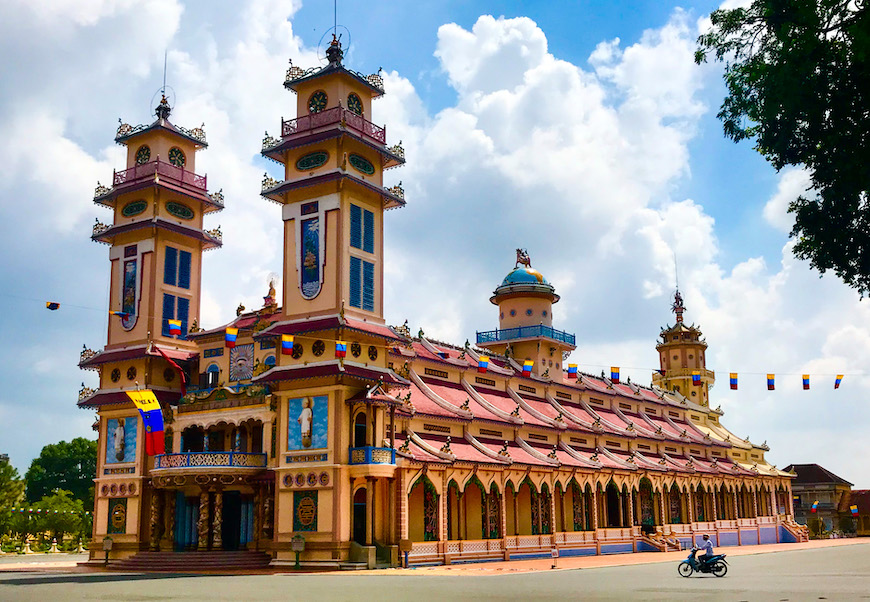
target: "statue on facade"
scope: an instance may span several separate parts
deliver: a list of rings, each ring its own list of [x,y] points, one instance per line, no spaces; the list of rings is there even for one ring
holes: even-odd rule
[[[522,265],[530,269],[531,265],[530,257],[526,249],[518,248],[516,250],[516,260],[515,269]]]
[[[274,277],[269,280],[269,289],[267,294],[264,298],[264,307],[269,307],[277,305],[276,298],[275,281]]]

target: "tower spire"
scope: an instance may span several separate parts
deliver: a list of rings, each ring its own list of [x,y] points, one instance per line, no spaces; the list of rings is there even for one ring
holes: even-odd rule
[[[677,288],[675,292],[674,299],[672,306],[672,310],[676,315],[676,322],[679,324],[683,322],[683,315],[685,308],[682,297],[678,288]]]

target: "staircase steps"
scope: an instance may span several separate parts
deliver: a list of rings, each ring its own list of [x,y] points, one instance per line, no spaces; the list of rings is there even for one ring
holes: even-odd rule
[[[126,559],[109,564],[108,568],[114,570],[140,572],[170,572],[177,573],[211,571],[246,571],[262,569],[268,569],[271,557],[264,552],[244,551],[204,551],[182,552],[160,552],[144,551]]]

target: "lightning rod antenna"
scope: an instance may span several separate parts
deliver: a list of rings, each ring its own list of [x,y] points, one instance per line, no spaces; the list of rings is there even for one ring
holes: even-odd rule
[[[166,84],[167,62],[168,50],[165,50],[164,55],[164,63],[163,82],[163,86],[161,92],[161,94],[165,96]]]

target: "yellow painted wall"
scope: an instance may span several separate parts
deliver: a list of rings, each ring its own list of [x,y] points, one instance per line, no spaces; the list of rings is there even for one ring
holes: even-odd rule
[[[531,508],[531,492],[528,484],[524,483],[520,488],[518,492],[517,509],[519,516],[519,520],[518,524],[519,530],[519,535],[532,535]]]

